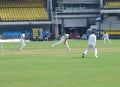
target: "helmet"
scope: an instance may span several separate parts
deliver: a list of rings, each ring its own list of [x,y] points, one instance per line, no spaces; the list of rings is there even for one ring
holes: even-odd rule
[[[87,30],[87,36],[88,36],[93,33],[95,34],[96,33],[94,29],[92,28],[91,28]]]
[[[87,30],[87,36],[88,36],[92,33],[92,29],[91,28]]]

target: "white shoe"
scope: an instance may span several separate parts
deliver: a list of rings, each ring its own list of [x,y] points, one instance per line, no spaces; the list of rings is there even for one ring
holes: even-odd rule
[[[54,47],[54,45],[51,46]]]
[[[85,57],[85,53],[83,53],[82,56],[83,59]]]
[[[26,44],[23,45],[26,46]]]
[[[95,58],[98,58],[98,56],[95,56]]]

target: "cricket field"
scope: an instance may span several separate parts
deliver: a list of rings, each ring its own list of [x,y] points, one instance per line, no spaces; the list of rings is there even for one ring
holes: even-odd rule
[[[97,40],[98,55],[99,57],[94,59],[93,54],[93,49],[91,49],[84,59],[83,57],[82,59],[82,54],[86,48],[87,46],[87,40],[69,40],[69,46],[70,46],[72,50],[67,50],[63,44],[58,45],[53,48],[51,46],[52,44],[56,42],[57,41],[42,41],[28,42],[21,52],[18,49],[20,43],[3,43],[3,50],[0,51],[0,87],[120,87],[120,40],[111,40],[111,45],[108,44],[104,45],[103,40]]]

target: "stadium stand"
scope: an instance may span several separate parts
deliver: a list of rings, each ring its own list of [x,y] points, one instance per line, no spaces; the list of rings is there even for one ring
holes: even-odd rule
[[[120,8],[120,1],[116,0],[107,0],[105,3],[104,8]]]
[[[102,30],[107,32],[111,37],[112,38],[119,38],[120,34],[120,27],[119,23],[120,23],[119,21],[114,21],[110,20],[112,21],[106,21],[106,20],[101,24],[101,28]]]
[[[2,13],[1,16],[1,20],[47,20],[48,19],[48,15],[46,13],[44,8],[2,8],[0,12]]]
[[[104,16],[103,21],[101,23],[101,30],[104,31],[108,32],[111,38],[117,38],[115,39],[120,38],[120,19],[119,21],[120,17],[119,15],[120,15],[119,11],[120,5],[120,0],[103,0],[103,4],[104,2],[103,7],[101,10],[103,10],[101,12]]]
[[[35,37],[33,31],[33,29],[38,28],[42,28],[40,27],[44,25],[42,24],[40,25],[36,24],[30,24],[31,22],[33,23],[40,22],[39,24],[42,22],[46,22],[50,21],[49,15],[49,11],[47,9],[47,0],[0,0],[0,23],[1,21],[0,29],[0,33],[1,39],[7,39],[20,38],[20,34],[21,35],[23,31],[27,32],[26,34],[26,38],[31,40]],[[5,24],[8,23],[8,25]],[[23,23],[23,27],[22,25]]]
[[[39,29],[45,27],[54,35],[53,37],[58,36],[53,32],[57,32],[59,35],[64,32],[70,33],[74,33],[77,31],[81,36],[86,33],[87,29],[89,29],[92,25],[96,25],[99,32],[101,29],[101,32],[106,31],[110,34],[110,36],[120,37],[120,9],[119,11],[120,5],[120,0],[0,0],[0,23],[1,21],[0,28],[0,35],[1,33],[4,38],[18,38],[21,32],[22,33],[23,31],[27,31],[28,35],[27,37],[31,37],[34,39],[39,36],[38,35],[37,29]],[[101,23],[98,26],[98,21]],[[53,26],[56,26],[57,24],[58,28]],[[96,20],[99,19],[101,19],[100,20]],[[23,25],[23,26],[20,25],[24,24]],[[102,18],[101,16],[102,14]]]
[[[44,1],[40,0],[3,0],[5,1],[1,0],[0,1],[1,1],[0,6],[1,6],[0,13],[0,18],[3,22],[4,21],[21,20],[19,21],[23,20],[48,20],[49,18],[47,12],[45,8],[45,4]]]

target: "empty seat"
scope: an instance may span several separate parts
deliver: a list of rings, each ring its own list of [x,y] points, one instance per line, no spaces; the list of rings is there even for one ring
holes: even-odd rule
[[[46,10],[44,5],[45,5],[44,1],[42,0],[18,0],[14,1],[14,2],[10,0],[5,0],[3,3],[3,0],[0,0],[1,1],[0,5],[1,7],[0,12],[0,16],[1,20],[5,21],[16,20],[48,20],[49,18]]]

